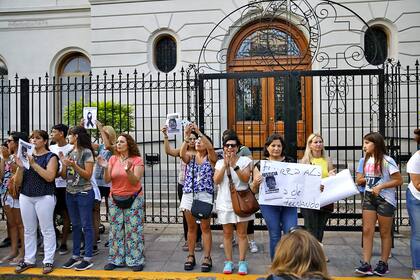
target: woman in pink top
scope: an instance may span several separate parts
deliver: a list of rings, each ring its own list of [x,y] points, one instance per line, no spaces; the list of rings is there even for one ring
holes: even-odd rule
[[[141,181],[144,171],[144,164],[139,152],[137,145],[132,137],[128,134],[123,133],[118,137],[116,145],[116,155],[111,156],[108,163],[105,159],[98,157],[98,163],[105,168],[105,181],[112,183],[111,187],[109,205],[109,220],[110,224],[109,239],[109,263],[105,265],[104,270],[112,270],[118,267],[128,266],[134,271],[139,271],[143,270],[144,262],[144,254],[143,221],[144,213],[143,211],[144,199]],[[122,200],[122,203],[117,202]]]

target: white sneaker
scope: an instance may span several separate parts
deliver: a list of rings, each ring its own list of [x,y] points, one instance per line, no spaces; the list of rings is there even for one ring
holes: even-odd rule
[[[420,271],[413,271],[412,274],[412,279],[415,280],[420,280]]]
[[[256,242],[254,240],[250,240],[249,243],[249,249],[251,253],[256,253],[258,252],[258,248]]]
[[[233,238],[232,241],[232,247],[234,247],[238,245],[235,238]],[[220,249],[224,249],[224,243],[222,242],[219,246]]]

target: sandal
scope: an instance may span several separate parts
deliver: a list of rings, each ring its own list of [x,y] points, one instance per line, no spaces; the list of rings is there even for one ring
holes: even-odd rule
[[[212,260],[210,256],[205,256],[204,259],[203,263],[201,265],[201,271],[204,272],[210,272],[210,271],[212,267]]]
[[[193,255],[189,255],[187,256],[187,260],[184,264],[184,270],[188,271],[193,270],[196,264],[195,256]],[[192,258],[192,262],[191,260]]]
[[[3,263],[11,262],[15,257],[16,259],[16,255],[8,255],[4,257],[0,260],[0,264]]]
[[[14,258],[8,263],[10,264],[8,265],[15,266],[23,262],[24,260],[24,258],[18,256]]]
[[[16,273],[21,273],[26,270],[32,268],[36,267],[35,266],[35,264],[25,263],[27,262],[23,262],[19,263],[16,267],[15,270]]]
[[[44,274],[48,274],[52,272],[53,270],[53,264],[51,263],[45,263],[43,266],[43,268],[42,273]]]

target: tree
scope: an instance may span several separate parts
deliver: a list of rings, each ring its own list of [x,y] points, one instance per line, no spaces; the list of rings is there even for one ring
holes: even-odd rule
[[[64,123],[71,127],[78,124],[83,117],[83,107],[98,107],[97,115],[97,119],[104,125],[109,125],[113,126],[118,135],[120,132],[128,132],[134,128],[134,106],[130,105],[122,104],[109,101],[105,103],[104,101],[96,102],[92,102],[85,104],[81,100],[72,103],[64,108],[63,117],[63,123]]]

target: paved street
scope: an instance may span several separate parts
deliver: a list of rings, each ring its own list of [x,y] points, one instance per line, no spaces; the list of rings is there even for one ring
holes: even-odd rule
[[[170,225],[146,224],[145,229],[145,235],[146,245],[145,249],[146,259],[145,271],[168,272],[184,272],[183,265],[187,253],[182,251],[181,247],[183,243],[182,236],[182,225]],[[358,264],[361,254],[361,232],[327,232],[325,236],[325,249],[330,261],[328,265],[329,271],[332,276],[354,276],[354,269]],[[410,267],[411,261],[410,256],[408,232],[404,231],[399,237],[395,239],[395,247],[392,252],[393,257],[389,261],[390,270],[391,272],[387,277],[400,278],[411,278],[411,272]],[[268,235],[266,231],[256,231],[255,235],[259,248],[259,252],[255,254],[249,253],[248,260],[250,265],[249,272],[252,274],[266,274],[270,263],[268,249]],[[212,249],[213,267],[212,272],[219,273],[222,271],[224,256],[223,249],[218,248],[222,238],[222,231],[213,231],[213,245]],[[105,233],[101,236],[102,242],[99,244],[100,254],[94,257],[94,270],[102,270],[107,261],[107,248],[104,247],[104,243],[107,237]],[[379,250],[380,248],[379,237],[378,233],[374,246],[374,254],[372,263],[376,263],[379,257]],[[63,256],[56,254],[56,266],[63,264],[70,256],[70,254]],[[5,223],[0,221],[0,237],[2,240],[5,235]],[[197,253],[197,263],[201,263],[202,253]],[[7,249],[0,249],[0,256],[4,256],[7,253]],[[237,262],[237,248],[235,248],[234,257]],[[194,272],[200,272],[199,266],[196,266]],[[42,256],[38,255],[38,261],[42,262]],[[121,271],[128,271],[130,270],[122,267]],[[7,266],[6,263],[1,266]]]

